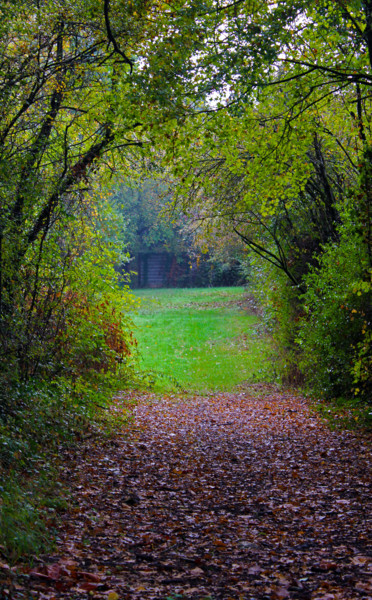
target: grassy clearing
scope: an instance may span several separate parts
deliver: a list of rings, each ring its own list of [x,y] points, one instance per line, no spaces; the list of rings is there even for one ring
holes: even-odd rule
[[[255,381],[264,379],[268,342],[259,331],[259,318],[248,310],[248,294],[243,287],[231,288],[181,289],[147,290],[136,292],[141,301],[141,309],[135,319],[136,333],[142,358],[142,368],[164,376],[157,381],[157,387],[162,390],[174,387],[175,382],[185,390],[203,393],[210,391],[230,390],[245,380]]]

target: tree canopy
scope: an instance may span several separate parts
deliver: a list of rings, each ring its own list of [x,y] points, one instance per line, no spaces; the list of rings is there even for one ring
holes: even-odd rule
[[[370,113],[372,74],[372,2],[339,0],[262,2],[254,0],[195,0],[187,2],[151,0],[90,0],[86,2],[63,0],[8,1],[2,8],[0,51],[0,134],[1,216],[0,227],[2,360],[17,362],[39,344],[41,355],[31,363],[39,366],[47,338],[58,344],[59,323],[72,282],[72,270],[91,246],[112,243],[112,237],[99,233],[98,220],[110,221],[102,195],[91,195],[92,185],[112,176],[131,177],[139,165],[171,174],[176,183],[176,206],[203,229],[205,246],[236,235],[252,253],[284,273],[294,311],[290,344],[296,354],[304,342],[300,327],[316,322],[315,278],[331,268],[327,258],[337,248],[341,256],[352,253],[353,273],[342,298],[335,303],[357,311],[359,327],[355,328],[355,313],[347,313],[354,332],[348,344],[349,391],[369,387],[370,369],[371,266],[371,144]],[[42,302],[52,328],[47,335],[43,327],[30,327]],[[320,355],[314,362],[325,363]],[[332,363],[332,352],[325,360]]]

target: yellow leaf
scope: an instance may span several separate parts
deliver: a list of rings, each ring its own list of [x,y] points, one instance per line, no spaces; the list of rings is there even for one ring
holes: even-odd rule
[[[110,592],[107,597],[107,600],[119,600],[120,597],[118,593],[116,592]]]

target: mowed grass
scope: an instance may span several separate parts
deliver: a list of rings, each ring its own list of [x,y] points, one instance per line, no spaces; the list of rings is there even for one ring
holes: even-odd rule
[[[136,334],[142,359],[142,369],[158,375],[156,387],[163,390],[174,388],[176,382],[184,390],[193,392],[224,391],[230,390],[243,381],[261,380],[268,348],[268,341],[258,332],[259,318],[248,311],[247,294],[245,287],[229,288],[177,289],[147,290],[136,291],[136,295],[141,299],[141,308],[134,320],[137,327]]]

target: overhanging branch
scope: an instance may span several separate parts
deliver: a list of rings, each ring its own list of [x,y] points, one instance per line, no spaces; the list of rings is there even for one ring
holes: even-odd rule
[[[62,196],[70,191],[73,186],[85,177],[88,170],[98,158],[100,158],[106,148],[114,139],[114,134],[110,126],[106,125],[105,130],[105,134],[101,141],[93,145],[77,163],[71,167],[64,178],[60,182],[57,189],[51,195],[41,211],[37,219],[27,237],[27,243],[30,244],[34,242],[42,230],[46,227],[49,222],[51,215],[57,206]]]
[[[120,55],[123,58],[124,62],[130,66],[130,71],[132,74],[133,68],[133,63],[125,54],[120,48],[113,34],[111,27],[109,15],[109,0],[104,0],[104,12],[105,22],[107,34],[109,40],[109,44],[111,43],[116,53]]]
[[[244,242],[244,243],[250,247],[252,251],[271,264],[285,273],[294,285],[300,287],[299,283],[289,270],[286,264],[282,259],[249,238],[240,232],[234,227],[233,230]]]

